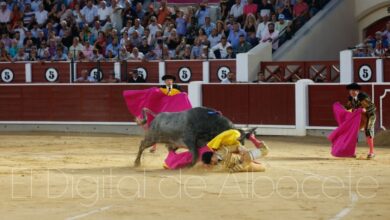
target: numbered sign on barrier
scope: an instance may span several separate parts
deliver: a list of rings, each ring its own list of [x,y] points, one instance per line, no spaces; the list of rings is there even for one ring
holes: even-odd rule
[[[101,81],[103,78],[103,71],[102,73],[101,69],[97,68],[92,68],[90,71],[89,75],[95,79],[97,81]]]
[[[59,75],[58,71],[54,68],[48,68],[45,72],[45,79],[49,82],[56,82],[58,79]]]
[[[145,81],[147,80],[147,78],[148,74],[146,69],[142,67],[138,67],[137,70],[139,75],[142,76]]]
[[[5,70],[4,68],[1,72],[1,80],[4,82],[8,83],[12,82],[14,78],[14,74],[12,70],[7,68]]]
[[[219,68],[217,72],[218,79],[221,81],[225,79],[226,78],[228,73],[230,72],[230,68],[226,66],[223,66],[219,67]]]
[[[361,81],[367,82],[371,80],[373,74],[372,71],[371,67],[368,65],[362,65],[359,69],[359,77]]]
[[[189,82],[191,78],[192,74],[191,70],[189,69],[191,68],[186,67],[182,67],[179,69],[178,76],[179,74],[179,79],[183,82]]]

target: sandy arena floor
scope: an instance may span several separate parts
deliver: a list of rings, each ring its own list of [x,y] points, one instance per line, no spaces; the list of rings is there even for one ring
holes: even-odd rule
[[[166,154],[164,147],[160,146],[155,154],[145,152],[142,162],[144,166],[136,169],[132,167],[141,137],[105,135],[14,134],[0,134],[0,219],[167,219],[171,220],[182,219],[290,219],[390,219],[390,148],[378,147],[376,160],[338,159],[330,157],[328,142],[323,138],[262,137],[271,148],[270,156],[263,160],[268,170],[263,173],[247,173],[229,174],[190,169],[175,171],[162,170],[161,165]],[[359,146],[358,153],[363,156],[368,149],[364,144]]]

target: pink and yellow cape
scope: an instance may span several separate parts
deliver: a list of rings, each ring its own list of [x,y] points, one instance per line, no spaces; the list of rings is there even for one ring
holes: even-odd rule
[[[359,109],[353,112],[348,111],[338,102],[333,105],[334,116],[338,124],[338,128],[331,133],[328,137],[332,144],[331,154],[336,157],[354,157],[358,138],[358,134],[360,126],[361,117],[362,109]]]
[[[158,113],[165,112],[178,112],[187,110],[192,108],[191,104],[186,93],[182,92],[175,92],[168,95],[164,93],[166,92],[162,89],[154,87],[149,89],[141,90],[128,90],[123,92],[123,96],[125,100],[128,109],[131,114],[138,118],[142,118],[142,109],[146,108],[150,110],[157,115]],[[147,122],[148,127],[154,118],[153,115],[148,115]]]

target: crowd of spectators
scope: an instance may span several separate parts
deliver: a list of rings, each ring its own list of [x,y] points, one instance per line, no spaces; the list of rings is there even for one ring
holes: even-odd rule
[[[354,56],[357,57],[386,57],[390,56],[390,43],[389,45],[390,37],[390,20],[389,20],[386,25],[382,30],[376,32],[374,36],[368,36],[364,41],[364,42],[359,44],[353,48]]]
[[[274,51],[278,48],[281,32],[290,32],[293,20],[299,27],[318,11],[319,5],[325,0],[221,0],[216,18],[211,15],[211,8],[205,0],[196,6],[190,6],[181,8],[177,6],[170,7],[166,0],[162,0],[158,3],[149,3],[142,0],[73,0],[7,0],[0,2],[0,61],[66,61],[71,59],[79,61],[142,60],[197,59],[210,59],[235,58],[237,53],[245,53],[258,44],[266,42],[272,42]]]

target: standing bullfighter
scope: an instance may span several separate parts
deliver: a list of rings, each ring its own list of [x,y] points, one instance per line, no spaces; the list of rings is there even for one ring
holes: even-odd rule
[[[366,159],[370,159],[375,157],[374,150],[374,133],[376,117],[376,108],[369,95],[361,91],[361,86],[356,83],[352,83],[346,87],[349,92],[348,102],[345,106],[347,110],[351,110],[353,111],[359,108],[362,108],[364,113],[367,119],[367,123],[364,123],[364,127],[366,138],[367,143],[369,146],[369,152]]]

